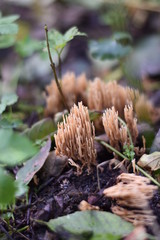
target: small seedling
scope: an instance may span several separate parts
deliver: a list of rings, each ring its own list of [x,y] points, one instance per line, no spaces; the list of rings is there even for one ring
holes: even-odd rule
[[[44,50],[47,50],[48,46],[49,43],[50,47],[50,51],[54,54],[56,53],[58,57],[59,75],[60,79],[61,77],[61,55],[63,51],[63,50],[68,43],[69,42],[77,36],[86,36],[86,34],[79,31],[77,27],[73,27],[68,30],[63,34],[58,31],[54,29],[51,29],[49,32],[47,26],[45,26],[45,31],[47,31],[48,37],[48,43],[44,42],[42,44]]]

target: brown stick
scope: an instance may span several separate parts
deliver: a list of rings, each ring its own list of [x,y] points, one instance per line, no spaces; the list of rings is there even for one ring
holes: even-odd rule
[[[70,110],[67,104],[62,90],[59,82],[58,79],[56,71],[56,68],[51,56],[50,48],[49,44],[48,33],[48,28],[46,24],[44,28],[45,29],[46,37],[47,46],[48,54],[50,62],[50,65],[52,69],[55,79],[57,86],[57,87],[62,98],[63,104],[65,108],[69,111]]]

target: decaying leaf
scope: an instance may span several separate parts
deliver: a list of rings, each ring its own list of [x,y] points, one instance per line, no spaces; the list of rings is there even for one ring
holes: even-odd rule
[[[149,207],[149,200],[152,198],[154,193],[158,186],[150,185],[150,181],[148,178],[134,175],[135,174],[122,173],[122,174],[118,176],[116,185],[106,189],[104,191],[105,196],[116,200],[116,205],[111,208],[113,213],[114,213],[120,216],[126,220],[133,223],[135,225],[150,225],[154,224],[154,221],[156,217],[154,216],[152,211]]]
[[[140,159],[138,162],[138,165],[142,167],[143,168],[144,168],[148,169],[152,171],[156,171],[156,170],[160,169],[160,152],[156,151],[158,152],[154,152],[150,154],[144,154]]]
[[[146,240],[148,236],[148,235],[144,226],[139,226],[135,227],[133,231],[127,236],[126,236],[124,240]]]
[[[35,156],[26,162],[26,163],[18,172],[16,176],[16,178],[20,180],[25,184],[27,185],[32,179],[36,173],[40,170],[47,158],[48,157],[51,145],[51,139],[49,138],[44,147],[42,147],[39,153]]]
[[[64,156],[56,156],[55,151],[53,151],[49,153],[49,155],[46,160],[41,171],[42,178],[47,177],[47,178],[52,176],[56,177],[59,176],[65,167],[68,161],[68,157]]]

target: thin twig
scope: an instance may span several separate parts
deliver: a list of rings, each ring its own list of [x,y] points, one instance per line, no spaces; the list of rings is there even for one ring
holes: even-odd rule
[[[48,28],[46,24],[44,28],[45,29],[46,37],[47,46],[48,54],[50,62],[50,65],[53,71],[53,72],[57,86],[57,87],[62,98],[63,103],[65,108],[69,111],[70,110],[67,104],[62,90],[57,76],[56,69],[55,65],[52,59],[50,49],[48,35]]]
[[[58,64],[59,76],[60,80],[62,76],[62,68],[61,67],[62,63],[60,53],[58,53]]]
[[[28,208],[27,211],[27,225],[31,224],[30,223],[30,208]],[[29,198],[28,203],[31,204],[32,198],[32,191],[29,196]]]

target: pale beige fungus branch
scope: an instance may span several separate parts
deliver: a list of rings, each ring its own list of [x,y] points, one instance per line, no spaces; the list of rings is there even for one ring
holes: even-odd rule
[[[115,110],[115,107],[110,108],[112,109],[107,109],[104,113],[102,119],[104,128],[107,135],[109,139],[111,146],[115,148],[119,151],[123,150],[123,146],[127,144],[129,145],[131,144],[128,133],[127,127],[128,127],[129,130],[132,138],[133,143],[136,143],[136,139],[138,135],[137,124],[137,119],[133,117],[133,109],[132,105],[126,105],[124,109],[124,113],[125,119],[127,125],[128,126],[124,125],[119,121],[118,116],[118,111]]]
[[[110,197],[115,200],[116,200],[116,205],[112,206],[112,212],[120,216],[126,220],[133,223],[135,225],[150,225],[154,224],[154,220],[157,218],[153,215],[153,213],[149,206],[149,201],[153,196],[156,190],[158,189],[157,186],[151,185],[150,186],[150,181],[147,177],[137,176],[133,174],[124,173],[120,175],[119,175],[117,179],[117,183],[116,185],[111,187],[104,190],[104,194],[106,197]]]
[[[125,120],[126,122],[131,135],[133,143],[134,145],[136,142],[136,140],[138,136],[137,121],[137,120],[138,119],[134,118],[133,113],[133,107],[130,103],[130,105],[126,106],[128,105],[125,106],[124,111]]]
[[[61,87],[66,101],[68,106],[71,108],[74,104],[74,103],[78,103],[78,101],[83,101],[84,104],[88,103],[87,102],[86,90],[88,85],[87,83],[87,79],[84,73],[79,76],[77,78],[73,72],[67,72],[62,78],[61,83]],[[56,113],[64,110],[64,106],[59,92],[55,81],[53,80],[46,88],[47,95],[46,96],[46,107],[45,114],[48,115],[53,115]]]
[[[89,173],[91,170],[91,165],[96,165],[96,151],[94,147],[94,143],[95,131],[93,124],[90,121],[89,117],[88,108],[84,106],[83,105],[81,101],[78,105],[79,106],[74,105],[71,110],[69,115],[65,118],[64,119],[62,123],[58,124],[58,127],[57,134],[54,135],[55,139],[56,147],[56,154],[59,155],[65,155],[69,158],[73,159],[75,161],[79,160],[81,163],[81,169],[83,169],[83,167],[87,166]]]

